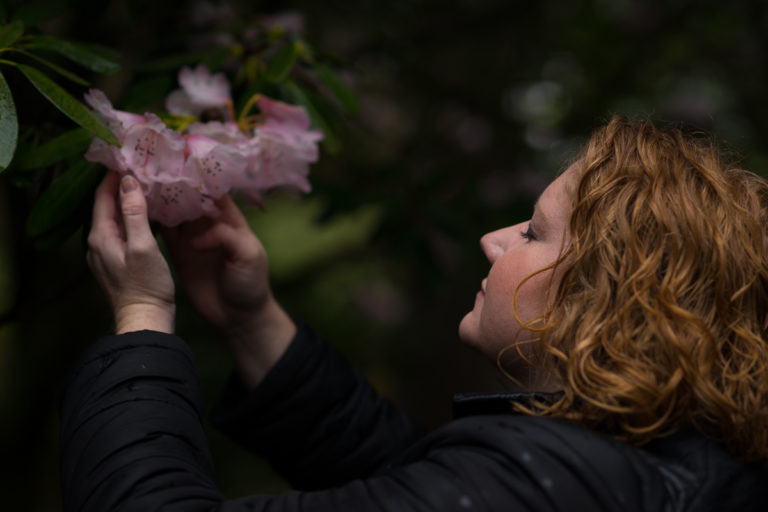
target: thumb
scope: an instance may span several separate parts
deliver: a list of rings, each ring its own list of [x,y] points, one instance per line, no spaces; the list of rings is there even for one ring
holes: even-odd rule
[[[149,238],[154,238],[151,232],[148,221],[146,200],[137,180],[133,177],[128,175],[123,177],[120,183],[120,204],[126,235],[126,242],[128,246],[134,245],[145,241]]]

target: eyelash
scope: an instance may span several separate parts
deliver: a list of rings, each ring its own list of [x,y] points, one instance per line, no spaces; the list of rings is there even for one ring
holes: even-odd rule
[[[535,234],[532,229],[531,225],[529,224],[526,231],[521,231],[521,237],[527,240],[527,241],[534,240],[535,238]]]

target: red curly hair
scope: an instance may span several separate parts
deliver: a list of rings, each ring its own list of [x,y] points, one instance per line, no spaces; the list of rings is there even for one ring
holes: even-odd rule
[[[593,134],[577,158],[580,175],[574,193],[570,227],[571,244],[555,264],[563,274],[548,312],[526,326],[541,336],[542,364],[563,383],[563,396],[556,402],[523,409],[529,413],[563,418],[606,433],[633,444],[641,444],[684,427],[692,427],[727,446],[737,457],[747,460],[768,459],[768,182],[725,161],[710,138],[686,135],[678,129],[659,130],[649,122],[616,117]]]

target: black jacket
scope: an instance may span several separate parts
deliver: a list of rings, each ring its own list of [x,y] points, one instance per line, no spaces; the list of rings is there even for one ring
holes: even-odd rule
[[[190,351],[184,342],[175,336],[146,331],[103,338],[90,348],[74,371],[62,403],[62,473],[64,510],[91,511],[300,511],[589,511],[768,510],[768,475],[763,468],[736,462],[719,446],[691,432],[682,432],[638,449],[585,429],[554,420],[511,414],[512,395],[460,396],[455,405],[459,418],[425,436],[406,416],[380,397],[341,357],[303,327],[289,348],[256,391],[247,394],[233,378],[214,414],[218,425],[242,445],[266,457],[298,490],[278,496],[259,495],[227,500],[218,492],[201,420],[201,393]]]

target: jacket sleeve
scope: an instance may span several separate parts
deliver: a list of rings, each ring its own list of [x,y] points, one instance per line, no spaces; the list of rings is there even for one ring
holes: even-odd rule
[[[238,443],[270,461],[273,467],[295,488],[309,490],[339,485],[353,479],[367,477],[396,460],[409,447],[422,437],[425,432],[387,400],[379,396],[366,380],[345,361],[342,356],[305,326],[300,325],[296,336],[286,352],[257,388],[249,393],[232,377],[213,413],[213,423]]]
[[[189,349],[182,340],[174,336],[151,331],[141,331],[101,339],[88,350],[74,371],[66,388],[61,407],[62,492],[64,510],[101,512],[121,509],[134,510],[155,510],[167,505],[175,505],[179,511],[202,502],[218,503],[221,499],[215,484],[212,465],[201,421],[201,391]]]

